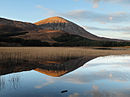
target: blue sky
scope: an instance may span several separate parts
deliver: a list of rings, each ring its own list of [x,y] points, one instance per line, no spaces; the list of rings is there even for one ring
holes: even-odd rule
[[[130,0],[1,0],[0,3],[0,17],[6,18],[23,21],[27,22],[31,22],[33,23],[46,18],[54,16],[60,16],[65,18],[73,22],[74,22],[83,27],[88,31],[96,35],[104,37],[115,38],[126,39],[130,39],[130,10]]]

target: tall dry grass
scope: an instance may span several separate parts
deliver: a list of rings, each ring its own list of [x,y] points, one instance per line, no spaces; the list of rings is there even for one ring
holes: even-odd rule
[[[99,50],[90,48],[76,47],[1,47],[0,50],[0,62],[4,61],[5,60],[16,60],[14,61],[19,62],[22,58],[22,62],[24,59],[25,61],[28,60],[32,61],[37,60],[46,60],[49,59],[47,60],[55,59],[53,60],[62,58],[64,59],[65,58],[80,57],[97,56],[116,55],[125,54],[130,54],[130,49],[122,50],[118,49],[120,50]]]

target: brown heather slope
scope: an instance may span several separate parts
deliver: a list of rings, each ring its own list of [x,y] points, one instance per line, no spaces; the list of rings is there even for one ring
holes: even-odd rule
[[[60,36],[64,34],[65,32],[58,30],[39,30],[37,31],[32,31],[26,34],[27,35],[23,35],[15,36],[15,37],[29,40],[30,39],[35,40],[39,40],[43,42],[45,41],[50,43],[54,43],[57,42],[52,39]]]
[[[37,26],[34,24],[26,22],[17,21],[3,18],[0,18],[0,25],[2,25],[7,26],[5,25],[10,26],[12,26],[20,28],[26,30],[33,30],[37,29]]]

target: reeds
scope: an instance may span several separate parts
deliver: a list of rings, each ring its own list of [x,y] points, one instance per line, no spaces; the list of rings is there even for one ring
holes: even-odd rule
[[[130,54],[130,50],[129,49],[127,50],[97,50],[90,48],[71,47],[1,47],[0,50],[0,63],[6,61],[11,62],[12,60],[16,63],[18,63],[22,61],[28,61],[33,62],[41,60],[56,60],[60,59],[59,60],[63,59],[76,57],[79,58],[77,57],[93,56],[111,55],[122,54]]]

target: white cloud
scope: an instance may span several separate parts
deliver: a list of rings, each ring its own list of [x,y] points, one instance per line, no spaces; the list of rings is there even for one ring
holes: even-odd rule
[[[114,27],[108,28],[104,28],[96,27],[84,26],[84,28],[92,30],[103,31],[111,31],[122,32],[126,32],[128,34],[129,33],[130,35],[130,26],[123,26],[125,27],[121,26]]]
[[[98,86],[94,85],[92,86],[93,90],[98,91]]]
[[[110,16],[109,19],[110,20],[112,20],[114,18]]]
[[[70,97],[80,97],[79,93],[75,93],[70,95],[68,96]]]
[[[125,4],[126,5],[130,5],[130,0],[83,0],[87,2],[92,2],[93,4],[93,8],[98,8],[99,6],[100,1],[101,2],[110,3],[124,5]],[[75,1],[82,1],[80,0],[72,0]]]
[[[127,27],[123,26],[125,27],[120,26],[108,28],[104,28],[96,27],[84,26],[86,29],[96,30],[103,31],[116,31],[120,32],[118,31],[122,32],[126,31],[130,32],[130,26],[125,26]]]
[[[43,6],[39,5],[36,5],[36,9],[37,8],[43,9]]]
[[[100,0],[93,0],[93,5],[94,3],[93,8],[98,8],[99,6],[99,4],[98,4]]]
[[[36,5],[36,8],[40,9],[44,11],[45,11],[44,14],[44,15],[48,16],[52,16],[52,15],[56,14],[56,11],[52,10],[41,5]]]
[[[39,89],[49,85],[54,83],[54,80],[50,79],[44,79],[47,81],[42,83],[43,84],[37,85],[36,84],[35,88]]]
[[[65,13],[60,13],[58,14],[68,18],[75,19],[82,21],[88,21],[97,22],[102,24],[109,23],[119,23],[126,22],[130,22],[130,16],[129,18],[130,14],[130,13],[122,12],[109,13],[107,14],[100,13],[84,10],[72,10],[74,11],[70,11]]]
[[[130,5],[130,0],[87,0],[85,1],[90,2],[92,1],[93,3],[93,8],[98,8],[100,2],[113,3],[117,4],[121,4],[122,5],[123,4]]]

